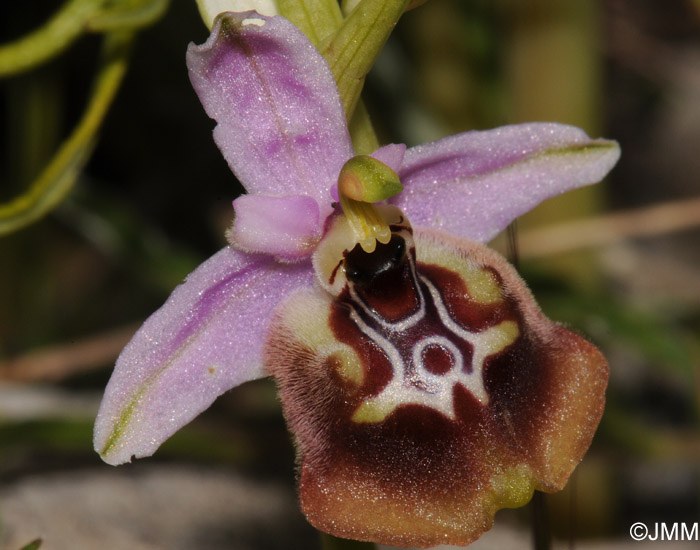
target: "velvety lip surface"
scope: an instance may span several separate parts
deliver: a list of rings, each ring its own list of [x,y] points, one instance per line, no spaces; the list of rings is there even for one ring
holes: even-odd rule
[[[535,489],[553,491],[561,489],[588,447],[602,414],[609,366],[598,350],[587,341],[544,317],[517,273],[502,257],[478,244],[438,232],[416,230],[415,245],[423,314],[414,323],[415,310],[389,322],[371,318],[384,307],[376,302],[362,306],[345,291],[335,301],[320,290],[301,290],[282,304],[271,325],[264,361],[277,380],[285,414],[296,440],[301,468],[299,486],[303,510],[314,526],[338,536],[395,545],[469,544],[491,526],[496,509],[526,504]],[[444,380],[451,376],[453,381],[440,387],[441,395],[432,394],[421,384]],[[499,327],[508,327],[501,336],[484,344],[484,337]],[[328,329],[315,328],[321,321],[309,321],[310,316],[326,316]],[[417,363],[431,360],[441,363],[419,373]],[[453,371],[456,356],[465,361],[458,374]],[[455,335],[461,331],[473,341],[460,343]],[[434,350],[415,359],[418,348]]]

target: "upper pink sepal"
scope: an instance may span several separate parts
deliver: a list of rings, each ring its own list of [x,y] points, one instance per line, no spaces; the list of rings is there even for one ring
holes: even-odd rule
[[[488,242],[517,217],[546,199],[573,189],[600,181],[617,162],[620,153],[617,142],[590,138],[579,128],[555,123],[531,123],[501,127],[492,130],[467,132],[409,149],[399,174],[405,191],[388,201],[402,209],[414,225],[441,229],[480,242]]]
[[[212,404],[216,397],[241,383],[264,376],[262,368],[262,344],[272,311],[280,300],[295,289],[312,284],[313,274],[308,264],[278,264],[270,256],[250,255],[226,246],[188,276],[186,282],[175,289],[165,304],[146,321],[120,355],[106,390],[95,425],[94,442],[96,451],[110,464],[129,462],[132,457],[149,456],[171,435]]]
[[[249,193],[273,195],[307,195],[317,200],[324,212],[324,205],[328,204],[326,215],[330,213],[330,188],[336,181],[340,169],[353,152],[343,110],[332,74],[324,58],[295,26],[282,17],[268,17],[252,12],[222,14],[218,17],[210,38],[201,46],[190,44],[186,55],[191,81],[208,115],[217,121],[214,137],[231,168]]]
[[[320,238],[319,215],[319,205],[313,198],[306,196],[293,196],[275,197],[259,195],[243,195],[232,202],[235,212],[234,224],[228,235],[229,240],[235,247],[245,251],[269,254],[283,261],[295,262],[309,256]]]

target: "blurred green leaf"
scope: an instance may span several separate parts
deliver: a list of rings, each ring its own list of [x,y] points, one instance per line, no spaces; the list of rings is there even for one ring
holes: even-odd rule
[[[68,192],[72,189],[94,146],[99,128],[116,94],[128,66],[128,59],[134,37],[132,32],[114,32],[105,36],[101,67],[97,75],[92,95],[81,119],[69,137],[63,144],[43,171],[26,192],[8,203],[0,205],[0,235],[9,233],[27,225],[43,216],[61,202]]]
[[[599,437],[606,442],[607,446],[628,452],[641,457],[659,460],[686,460],[692,463],[700,463],[700,435],[696,429],[672,429],[651,425],[647,422],[612,404],[608,404],[599,429]]]
[[[107,3],[104,10],[88,21],[88,29],[93,32],[109,32],[117,30],[133,30],[153,24],[163,16],[168,8],[170,0],[115,0]]]
[[[42,543],[42,539],[37,539],[22,547],[22,549],[20,550],[37,550],[41,547]]]
[[[693,3],[693,5],[700,16],[700,0],[694,0]]]
[[[534,292],[541,307],[552,319],[564,322],[584,331],[600,344],[624,342],[637,350],[655,364],[667,368],[689,380],[693,380],[695,375],[691,353],[682,329],[674,325],[673,321],[657,312],[653,314],[641,311],[633,304],[627,303],[605,293],[596,294],[583,292],[570,288],[563,288],[559,291],[554,290],[550,288],[538,288]]]
[[[0,450],[6,451],[13,447],[39,447],[43,449],[51,448],[58,450],[68,450],[91,449],[93,419],[62,419],[36,420],[16,422],[0,422]]]
[[[87,241],[92,243],[100,252],[132,279],[130,283],[158,293],[163,298],[202,262],[201,254],[169,239],[155,223],[149,219],[136,214],[131,205],[114,196],[101,196],[87,187],[78,190],[65,201],[57,213],[65,224],[71,227]]]
[[[106,33],[101,61],[90,98],[80,121],[46,167],[25,193],[5,204],[0,204],[0,235],[17,230],[40,218],[61,202],[72,188],[91,154],[96,141],[96,135],[121,83],[126,70],[135,30],[159,20],[167,9],[170,0],[69,0],[44,26],[18,40],[0,47],[0,76],[18,73],[36,66],[59,54],[85,31]]]
[[[43,26],[20,39],[0,47],[0,77],[18,73],[32,68],[54,57],[62,52],[77,38],[85,31],[88,21],[101,10],[105,0],[70,0]]]
[[[93,456],[93,446],[92,442],[94,419],[91,417],[79,419],[51,418],[14,422],[0,421],[0,451],[4,456],[12,451],[40,450],[44,453],[51,451],[62,453],[78,453]],[[195,423],[181,430],[168,440],[158,451],[158,457],[173,457],[200,460],[208,460],[240,466],[254,464],[260,457],[254,441],[255,435],[246,433],[239,436],[227,427],[226,430],[214,429]]]

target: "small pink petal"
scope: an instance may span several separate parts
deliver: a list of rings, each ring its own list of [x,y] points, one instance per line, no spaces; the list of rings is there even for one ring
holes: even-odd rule
[[[121,353],[105,393],[96,422],[94,436],[95,449],[106,462],[114,465],[130,461],[132,457],[149,456],[171,435],[212,404],[217,396],[244,382],[265,376],[262,367],[262,342],[273,310],[279,301],[293,290],[313,283],[313,273],[309,264],[279,264],[269,257],[250,255],[227,246],[189,275],[185,283],[176,288],[164,305],[148,319]]]
[[[275,197],[259,195],[242,195],[233,202],[235,213],[234,224],[228,236],[233,245],[244,251],[270,254],[284,261],[297,261],[310,255],[320,236],[319,217],[319,207],[315,200],[307,196],[291,196]]]
[[[219,18],[209,39],[201,46],[189,45],[187,60],[191,81],[208,115],[217,121],[214,137],[231,168],[249,193],[274,195],[305,194],[315,198],[327,216],[330,211],[328,189],[336,182],[338,174],[345,161],[352,155],[352,147],[334,79],[324,58],[295,26],[282,17],[268,17],[252,12],[225,14]]]
[[[546,199],[570,190],[600,181],[616,163],[620,155],[617,143],[605,140],[592,140],[581,130],[575,127],[551,123],[532,123],[502,127],[493,130],[468,132],[409,149],[399,174],[405,191],[388,201],[403,209],[413,224],[442,229],[479,242],[486,242],[494,237],[516,218]]]

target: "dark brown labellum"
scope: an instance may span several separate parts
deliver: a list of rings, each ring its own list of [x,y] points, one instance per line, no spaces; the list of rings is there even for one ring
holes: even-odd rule
[[[313,525],[334,535],[395,545],[432,546],[439,544],[467,545],[490,527],[496,509],[525,505],[534,490],[560,490],[589,445],[602,412],[608,368],[604,358],[588,341],[544,318],[518,274],[503,258],[482,246],[438,232],[416,231],[415,240],[404,227],[373,257],[356,248],[345,254],[345,284],[334,296],[320,288],[298,292],[285,303],[270,328],[265,361],[277,381],[287,421],[296,439],[300,464],[300,492],[303,510]],[[328,260],[329,272],[338,260]]]

